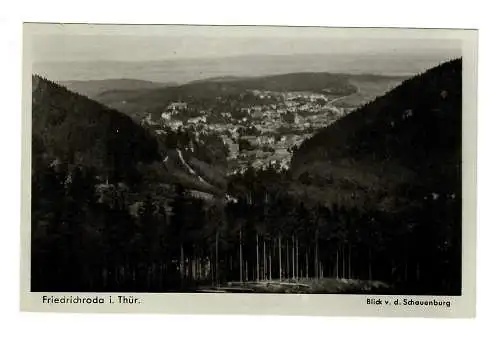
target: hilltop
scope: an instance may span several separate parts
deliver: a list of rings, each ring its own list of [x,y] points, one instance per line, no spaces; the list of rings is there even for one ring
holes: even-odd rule
[[[152,89],[170,86],[174,86],[176,83],[164,83],[133,79],[104,79],[102,80],[86,80],[88,81],[76,80],[60,81],[59,84],[74,92],[91,98],[97,96],[97,95],[106,91],[117,90],[129,90]]]

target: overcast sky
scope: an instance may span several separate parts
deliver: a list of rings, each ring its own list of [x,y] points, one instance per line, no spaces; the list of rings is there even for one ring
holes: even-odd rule
[[[35,61],[98,61],[107,60],[130,61],[147,61],[177,58],[201,58],[222,57],[240,55],[297,54],[427,54],[460,55],[460,41],[453,38],[453,32],[442,32],[438,35],[432,34],[431,30],[379,30],[375,29],[365,30],[348,30],[317,28],[230,27],[156,26],[95,26],[73,25],[45,25],[43,30],[37,29],[31,43],[32,56]]]

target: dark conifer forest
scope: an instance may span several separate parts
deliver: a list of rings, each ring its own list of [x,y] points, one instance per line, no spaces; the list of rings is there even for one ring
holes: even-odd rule
[[[214,149],[193,149],[198,165],[211,170],[210,185],[202,185],[210,197],[195,196],[192,191],[195,187],[187,172],[166,162],[166,156],[173,160],[182,145],[183,132],[171,132],[161,139],[129,117],[45,79],[33,75],[32,135],[31,290],[71,292],[175,292],[218,291],[316,293],[352,293],[461,295],[462,247],[461,137],[462,127],[462,60],[452,60],[403,82],[400,86],[349,114],[305,141],[294,153],[290,170],[273,167],[262,170],[251,169],[220,179],[216,171],[224,169],[224,151],[214,139]]]

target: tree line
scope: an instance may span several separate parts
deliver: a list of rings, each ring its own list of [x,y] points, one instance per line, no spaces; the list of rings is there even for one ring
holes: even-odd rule
[[[318,278],[377,280],[387,282],[395,293],[440,294],[460,294],[461,257],[460,220],[461,209],[459,198],[427,196],[421,206],[399,213],[389,213],[373,210],[342,207],[334,204],[314,203],[290,195],[278,185],[285,176],[277,171],[249,171],[232,179],[228,191],[235,196],[229,201],[222,199],[204,200],[193,197],[179,183],[169,198],[161,201],[145,195],[136,214],[131,213],[126,191],[113,184],[98,184],[95,172],[87,168],[60,164],[38,166],[33,176],[32,205],[32,291],[123,291],[146,292],[190,291],[204,285],[216,286],[232,281],[285,281]],[[105,201],[102,196],[103,190],[109,193]]]

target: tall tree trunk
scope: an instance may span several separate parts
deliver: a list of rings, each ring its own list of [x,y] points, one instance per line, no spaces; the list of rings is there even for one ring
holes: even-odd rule
[[[263,279],[266,280],[267,280],[267,263],[266,246],[266,241],[264,237],[263,246],[263,274],[264,272]]]
[[[180,249],[180,272],[181,278],[183,281],[184,277],[184,271],[185,273],[184,266],[184,250],[183,245],[181,242]]]
[[[240,227],[239,236],[239,250],[240,268],[240,282],[243,282],[243,258],[242,241],[242,230]]]
[[[216,245],[215,262],[214,266],[215,274],[215,279],[217,287],[219,286],[219,257],[218,244],[219,236],[219,232],[217,229],[216,234]]]
[[[273,248],[272,241],[271,239],[269,250],[268,248],[269,252],[268,254],[269,256],[269,280],[272,280],[272,252]]]
[[[352,278],[351,261],[351,246],[349,243],[348,248],[348,279],[350,279]]]
[[[279,277],[280,283],[282,280],[282,271],[281,254],[281,233],[279,234],[278,243],[279,241],[278,245],[279,263]]]
[[[195,273],[196,269],[195,268],[195,264],[196,260],[195,260],[194,256],[191,256],[190,262],[191,268],[191,279],[194,280],[195,280]],[[154,266],[153,264],[153,268],[154,270]]]
[[[309,253],[309,250],[306,250],[306,257],[305,255],[306,261],[306,277],[308,280],[309,276],[309,261],[308,257]],[[309,248],[310,247],[306,248],[309,249]]]
[[[193,276],[194,280],[197,280],[198,278],[197,260],[197,255],[196,248],[195,249],[193,263]]]
[[[210,255],[210,259],[208,263],[209,263],[209,268],[211,276],[212,284],[213,286],[215,283],[215,275],[213,263],[213,254],[211,251]]]
[[[295,238],[296,237],[292,236],[292,278],[295,279]]]
[[[196,251],[193,256],[193,261],[191,262],[193,266],[193,279],[194,281],[198,280],[198,260],[197,262],[198,257],[196,255]],[[154,271],[154,268],[153,269]]]
[[[245,282],[249,281],[248,280],[248,260],[245,260]]]
[[[337,245],[336,254],[336,278],[339,279],[339,248]]]
[[[260,273],[259,264],[259,236],[257,232],[256,235],[256,280],[258,283],[259,279],[259,271]]]
[[[408,261],[406,256],[405,261],[404,277],[405,282],[409,281],[408,280]]]
[[[198,280],[198,257],[196,252],[193,262],[194,268],[193,266],[194,274],[194,279],[197,280]]]
[[[297,237],[296,239],[296,257],[297,273],[297,278],[299,278],[299,248],[299,241]]]
[[[346,276],[345,269],[345,247],[343,243],[342,246],[342,277],[343,279],[347,278],[344,276]]]
[[[369,281],[372,281],[372,256],[371,247],[369,247],[369,260],[368,258],[369,268],[368,272],[369,276]]]
[[[290,269],[289,248],[288,239],[286,239],[286,278],[288,279],[290,278],[290,274],[289,269]]]
[[[315,240],[315,276],[317,279],[320,275],[319,274],[319,257],[318,240],[316,235]]]
[[[201,262],[201,258],[202,257],[198,256],[196,261],[197,267],[197,280],[201,280],[202,279],[201,272],[201,265],[200,260]]]

